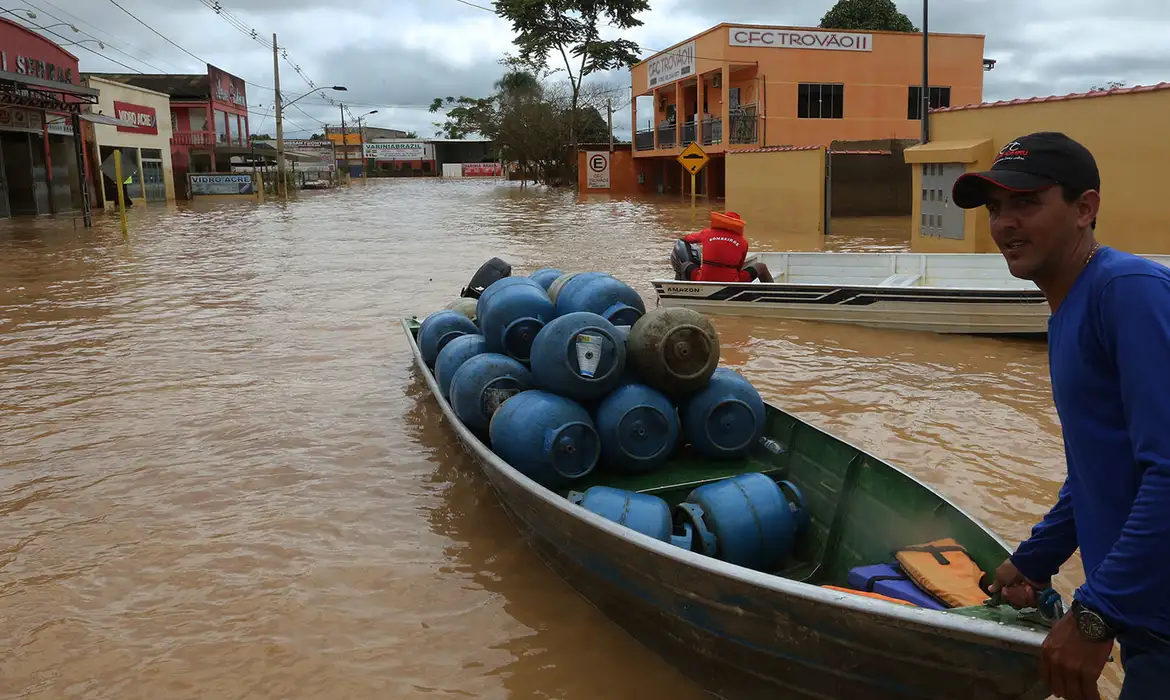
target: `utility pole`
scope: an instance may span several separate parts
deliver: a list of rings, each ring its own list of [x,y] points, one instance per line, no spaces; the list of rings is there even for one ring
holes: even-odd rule
[[[349,177],[349,158],[348,139],[345,122],[345,108],[343,103],[340,104],[341,118],[341,125],[343,150],[345,166],[345,181],[348,187]]]
[[[366,165],[366,160],[364,152],[364,131],[362,119],[360,116],[358,122],[359,150],[359,154],[361,159],[362,173],[363,182],[367,180]]]
[[[928,28],[928,8],[929,0],[923,0],[923,60],[922,69],[923,73],[922,82],[921,131],[921,142],[925,145],[929,140],[928,114],[930,106],[930,95],[928,61],[929,57],[928,40],[929,35]]]
[[[277,139],[277,168],[278,182],[276,191],[279,197],[287,195],[285,184],[285,173],[284,146],[282,112],[282,104],[279,79],[279,59],[277,37],[273,32],[274,83],[275,101],[275,116]]]
[[[612,155],[614,148],[614,142],[612,120],[613,109],[612,108],[612,98],[607,98],[607,122],[609,134],[609,150]]]

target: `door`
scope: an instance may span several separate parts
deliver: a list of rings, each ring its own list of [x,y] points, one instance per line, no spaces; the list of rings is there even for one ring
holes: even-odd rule
[[[163,170],[163,164],[161,160],[148,159],[144,157],[142,161],[142,167],[145,190],[145,197],[147,202],[166,201],[166,189]]]
[[[34,191],[37,213],[46,214],[52,212],[48,174],[48,165],[46,157],[46,143],[43,134],[29,134],[30,151],[32,166]]]
[[[8,191],[11,215],[34,215],[38,214],[33,177],[33,172],[28,133],[4,131],[0,133],[0,150],[2,150],[5,167],[5,178]]]

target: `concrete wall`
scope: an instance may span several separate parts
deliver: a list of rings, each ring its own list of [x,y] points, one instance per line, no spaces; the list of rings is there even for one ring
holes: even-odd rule
[[[760,152],[733,152],[726,157],[726,210],[738,212],[746,222],[745,233],[754,248],[763,243],[762,247],[801,250],[823,250],[825,201],[825,150],[820,147],[801,147],[790,149],[776,149]]]
[[[1166,134],[1167,116],[1170,112],[1170,84],[1164,83],[1154,88],[1141,88],[1082,96],[1070,96],[1011,104],[999,104],[931,113],[931,141],[937,143],[988,140],[987,146],[976,148],[968,171],[989,169],[995,154],[1016,137],[1038,131],[1062,131],[1086,146],[1096,158],[1102,181],[1102,201],[1096,232],[1099,242],[1137,254],[1170,254],[1170,230],[1165,225],[1165,168],[1170,159],[1170,140]],[[912,223],[912,245],[915,251],[929,252],[959,249],[968,252],[995,252],[986,208],[968,212],[965,241],[951,241],[919,237],[917,223]],[[921,191],[920,168],[915,166],[913,192]],[[912,222],[920,220],[918,197],[911,198],[916,202]]]
[[[160,151],[167,200],[175,200],[175,188],[171,147],[172,129],[170,98],[165,94],[89,76],[85,79],[90,86],[100,91],[100,101],[94,108],[107,116],[118,117],[114,104],[115,101],[153,108],[157,119],[157,134],[151,134],[120,131],[118,127],[101,124],[94,124],[94,135],[98,146],[146,149],[155,149]],[[131,196],[134,201],[144,200],[144,195],[140,188],[137,192],[131,187]],[[93,164],[95,169],[101,166],[99,162]]]
[[[619,196],[627,196],[637,194],[643,190],[639,187],[636,167],[629,147],[621,148],[616,147],[610,158],[610,186],[609,190],[588,188],[588,166],[587,157],[588,153],[600,151],[608,151],[608,146],[599,146],[579,151],[577,168],[578,176],[578,192],[582,194],[602,194],[606,193]]]

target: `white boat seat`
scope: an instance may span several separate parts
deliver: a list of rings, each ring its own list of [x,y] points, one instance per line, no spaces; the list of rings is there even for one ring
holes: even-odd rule
[[[885,287],[902,287],[913,286],[922,276],[918,274],[894,274],[883,280],[879,285]]]

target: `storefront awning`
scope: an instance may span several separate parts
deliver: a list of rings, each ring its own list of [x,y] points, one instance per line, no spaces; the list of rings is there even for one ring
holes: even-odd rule
[[[100,95],[97,89],[0,70],[0,101],[13,105],[72,112],[79,111],[81,104],[97,104]],[[66,97],[76,98],[72,101],[66,101]]]
[[[137,128],[139,125],[101,114],[95,114],[87,112],[83,112],[78,115],[83,120],[96,124]]]

